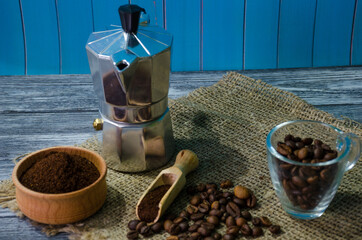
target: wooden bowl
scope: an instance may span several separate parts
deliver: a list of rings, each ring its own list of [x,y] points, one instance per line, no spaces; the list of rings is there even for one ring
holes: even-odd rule
[[[106,174],[107,170],[105,162],[101,156],[94,152],[83,148],[67,146],[60,146],[43,149],[30,154],[17,163],[13,170],[12,179],[16,188],[16,197],[17,203],[21,211],[29,218],[40,223],[51,224],[64,224],[76,222],[86,218],[90,216],[100,209],[105,202],[107,189],[106,184]],[[92,184],[82,189],[68,193],[52,194],[42,193],[31,190],[20,183],[19,179],[26,170],[36,161],[51,152],[65,152],[74,155],[78,155],[91,161],[96,167],[100,173],[100,177]]]

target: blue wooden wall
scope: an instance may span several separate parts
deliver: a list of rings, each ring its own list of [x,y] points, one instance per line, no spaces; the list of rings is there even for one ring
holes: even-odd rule
[[[164,28],[174,35],[172,54],[172,71],[227,70],[287,68],[362,65],[362,1],[354,0],[196,0],[133,0],[132,3],[144,7],[150,16],[151,23]],[[128,3],[128,0],[2,0],[0,4],[0,75],[90,73],[85,50],[85,44],[90,32],[111,29],[111,24],[120,25],[117,9],[121,5]]]

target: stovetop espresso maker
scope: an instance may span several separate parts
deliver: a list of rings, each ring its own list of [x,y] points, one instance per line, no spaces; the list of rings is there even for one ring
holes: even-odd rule
[[[86,45],[86,49],[95,91],[99,100],[99,108],[103,121],[103,146],[102,155],[107,161],[108,166],[116,170],[127,172],[139,172],[154,169],[166,164],[172,156],[174,148],[174,141],[168,103],[168,99],[170,64],[170,57],[172,41],[172,35],[168,33],[162,28],[144,23],[139,24],[140,14],[146,10],[136,5],[127,4],[122,6],[118,9],[121,20],[122,28],[107,31],[95,32],[91,34]]]

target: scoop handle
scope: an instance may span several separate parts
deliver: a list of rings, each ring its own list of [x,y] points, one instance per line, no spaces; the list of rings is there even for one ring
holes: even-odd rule
[[[176,160],[174,166],[178,168],[186,175],[197,168],[199,164],[199,160],[196,154],[193,152],[189,150],[181,150],[176,157]]]

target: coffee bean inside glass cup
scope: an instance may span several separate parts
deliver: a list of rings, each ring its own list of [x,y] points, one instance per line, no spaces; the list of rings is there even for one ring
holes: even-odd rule
[[[331,183],[332,177],[336,173],[337,167],[336,165],[323,166],[319,167],[300,166],[287,163],[278,159],[278,176],[289,199],[293,204],[305,210],[314,209],[318,204]],[[338,156],[338,152],[332,149],[329,145],[318,139],[307,138],[301,139],[300,137],[289,134],[284,137],[284,142],[278,142],[276,151],[285,157],[292,160],[304,163],[314,163],[325,162],[333,159]]]
[[[336,193],[345,172],[349,170],[355,165],[359,158],[361,149],[361,144],[358,136],[351,133],[346,133],[339,129],[331,125],[322,122],[306,120],[296,120],[279,124],[270,131],[266,139],[267,153],[268,164],[273,185],[282,207],[286,212],[294,217],[301,219],[311,219],[319,217],[325,212]]]

